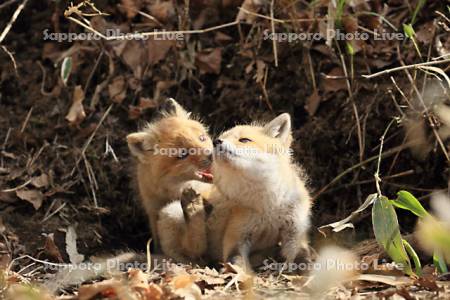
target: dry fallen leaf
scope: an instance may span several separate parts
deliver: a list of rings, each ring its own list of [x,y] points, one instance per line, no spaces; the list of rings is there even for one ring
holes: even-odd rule
[[[16,195],[21,199],[27,201],[32,204],[36,211],[37,210],[42,206],[42,205],[44,198],[45,198],[42,192],[38,190],[21,189],[16,191]]]
[[[264,62],[264,61],[258,59],[257,61],[256,59],[256,68],[255,81],[258,83],[263,83],[263,80],[265,75],[266,65]]]
[[[305,108],[308,112],[310,116],[313,116],[316,112],[318,108],[321,101],[321,98],[317,90],[315,90],[307,99],[307,101],[305,107]]]
[[[72,125],[77,125],[81,123],[84,119],[86,116],[83,105],[82,103],[85,97],[84,91],[82,89],[81,85],[79,85],[75,87],[72,99],[72,104],[67,115],[66,116],[66,120]]]
[[[172,40],[162,39],[160,40],[152,38],[149,38],[147,41],[148,57],[148,61],[149,65],[155,65],[166,57],[170,49],[176,45],[176,41]]]
[[[171,18],[175,16],[175,9],[172,1],[155,1],[157,2],[153,4],[148,6],[151,15],[155,17],[157,19],[162,22],[166,22],[167,21]]]
[[[135,17],[140,9],[142,4],[142,1],[140,0],[121,0],[122,5],[121,7],[125,12],[127,16],[128,19],[131,19]]]
[[[49,255],[53,258],[57,260],[57,262],[62,263],[64,262],[61,254],[58,247],[56,245],[54,239],[54,235],[53,233],[46,235],[46,241],[44,247],[44,249],[45,253]]]
[[[241,6],[243,8],[248,11],[255,13],[258,13],[260,9],[265,1],[259,0],[244,0]],[[239,10],[239,11],[236,17],[236,21],[243,21],[247,23],[253,23],[253,22],[257,17],[254,15],[246,13],[244,10]]]
[[[124,62],[133,72],[135,78],[142,79],[143,74],[147,63],[147,50],[145,46],[145,42],[138,40],[131,40],[126,43],[126,45],[121,54],[121,57]]]
[[[17,201],[17,199],[14,195],[14,192],[8,192],[0,191],[0,201],[8,203],[13,203]]]
[[[387,275],[369,274],[360,274],[354,279],[357,280],[361,280],[366,281],[383,283],[388,285],[395,286],[410,285],[414,282],[411,278],[404,276],[391,276]]]
[[[38,188],[47,187],[49,184],[49,176],[46,174],[44,173],[39,176],[38,176],[31,178],[31,183],[34,187]]]
[[[109,279],[105,280],[91,284],[81,286],[78,291],[78,300],[88,300],[92,299],[97,295],[101,293],[107,298],[111,298],[109,297],[116,299],[128,299],[133,300],[138,298],[133,295],[129,293],[127,298],[120,298],[119,295],[126,296],[122,294],[126,291],[126,288],[122,282],[116,279]]]
[[[126,82],[124,77],[122,76],[117,76],[117,77],[113,79],[111,83],[108,86],[108,90],[109,96],[112,101],[116,103],[121,103],[126,97]]]
[[[139,108],[143,109],[143,110],[151,108],[155,108],[158,107],[158,102],[153,99],[142,97],[139,100]]]
[[[429,22],[421,25],[417,31],[416,29],[416,37],[417,41],[418,41],[425,44],[425,45],[429,45],[433,40],[435,35],[435,25],[433,20]]]
[[[203,51],[196,54],[196,64],[199,69],[201,74],[211,73],[220,74],[221,67],[222,53],[222,49],[220,48],[216,48],[211,51]]]
[[[180,297],[184,299],[193,300],[201,299],[202,293],[201,295],[201,291],[199,287],[195,282],[197,279],[195,276],[187,274],[183,274],[177,276],[172,279],[172,284],[175,289],[174,293]]]

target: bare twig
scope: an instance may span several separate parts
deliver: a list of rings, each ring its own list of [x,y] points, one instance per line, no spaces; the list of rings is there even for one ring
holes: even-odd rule
[[[21,189],[25,187],[29,184],[30,184],[32,180],[30,179],[28,180],[22,184],[13,188],[7,189],[2,190],[2,192],[8,193],[9,192],[13,192]]]
[[[258,17],[263,19],[270,20],[277,23],[292,23],[299,22],[297,23],[306,22],[313,22],[322,20],[326,20],[328,18],[319,18],[321,17],[313,18],[295,19],[289,20],[279,19],[272,17],[274,16],[271,17],[257,13],[250,11],[242,7],[239,7],[239,9],[243,11],[247,14]]]
[[[13,55],[5,46],[1,46],[1,49],[9,56],[11,61],[12,61],[13,66],[17,77],[19,77],[17,66],[17,64]]]
[[[357,130],[357,135],[358,141],[359,151],[360,163],[363,159],[364,155],[364,143],[361,125],[359,115],[355,101],[350,82],[349,77],[343,54],[341,52],[339,45],[338,46],[338,50],[340,54],[340,58],[345,77],[346,77],[346,83],[349,95],[349,98],[352,104],[352,108],[354,113]]]
[[[157,18],[149,14],[136,9],[132,7],[128,7],[125,9],[129,9],[139,14],[157,24],[157,25],[162,27],[163,25]],[[125,8],[124,5],[120,4],[116,4],[120,7]]]
[[[200,34],[209,32],[237,25],[239,24],[239,21],[235,21],[207,28],[206,29],[177,31],[162,31],[164,32],[158,31],[137,33],[125,35],[111,36],[106,36],[93,28],[88,24],[84,23],[77,19],[69,15],[65,17],[86,29],[96,34],[100,37],[107,41],[118,40],[123,40],[133,38],[142,38],[150,36],[160,36],[178,34]]]
[[[87,149],[92,141],[99,128],[102,124],[106,118],[109,114],[113,106],[113,104],[110,104],[110,105],[105,112],[94,130],[86,142],[82,149],[81,155],[80,156],[77,160],[73,169],[72,170],[70,175],[72,176],[74,173],[78,165],[85,155],[85,153]]]
[[[4,3],[0,5],[0,10],[18,1],[19,0],[10,0],[8,1],[7,1]]]
[[[437,126],[434,119],[433,119],[425,102],[421,94],[416,85],[414,80],[411,75],[408,69],[410,68],[403,68],[402,70],[404,71],[407,77],[411,84],[413,89],[417,96],[420,101],[420,103],[424,109],[425,114],[435,137],[443,153],[446,158],[447,162],[450,162],[450,157],[444,144],[437,131]],[[398,45],[397,44],[397,49],[398,57],[400,58],[400,62],[404,65],[404,62],[400,54],[400,49]],[[423,65],[418,64],[417,68],[423,67]],[[450,58],[449,60],[443,60],[449,62],[450,62]],[[446,76],[443,70],[442,72]],[[444,61],[439,61],[442,62]]]
[[[332,181],[319,190],[314,196],[313,199],[315,199],[330,188],[332,186],[336,183],[342,178],[349,173],[379,158],[379,155],[377,155],[369,158],[363,161],[348,168],[335,177]],[[387,157],[390,156],[411,146],[417,144],[417,143],[418,142],[414,141],[412,142],[403,144],[399,146],[393,148],[381,154],[381,158]]]
[[[41,94],[45,96],[50,96],[53,94],[50,92],[46,92],[45,89],[46,74],[47,76],[45,68],[39,60],[38,62],[37,62],[41,70],[43,75],[42,75],[41,90]]]
[[[405,65],[403,66],[385,70],[373,74],[367,75],[363,75],[361,76],[367,79],[371,79],[380,76],[392,73],[393,72],[410,69],[418,69],[423,66],[436,65],[441,64],[450,63],[450,59],[447,59],[443,60],[431,61],[427,62],[409,65]]]
[[[24,0],[17,8],[10,20],[4,29],[0,36],[0,44],[1,44],[6,36],[9,32],[12,26],[21,12],[24,8],[28,1],[29,0]]]
[[[375,183],[378,195],[380,198],[382,195],[380,185],[381,180],[380,175],[380,170],[382,153],[384,144],[384,140],[386,135],[393,123],[394,123],[395,119],[394,119],[389,123],[380,139],[380,146],[377,164],[377,168],[375,173],[374,175]]]
[[[449,23],[450,23],[450,19],[441,12],[439,11],[435,11],[435,13],[442,17]]]
[[[33,107],[31,107],[28,112],[26,117],[23,123],[21,128],[20,133],[23,133],[25,130],[31,116],[33,109]]]
[[[275,67],[278,67],[278,57],[277,42],[275,38],[273,39],[272,40],[273,53],[274,57]],[[274,0],[272,0],[270,6],[271,27],[271,30],[274,35],[275,33],[275,24],[273,19],[274,15]]]
[[[83,90],[86,92],[89,87],[90,83],[95,72],[96,71],[100,61],[103,56],[104,52],[103,48],[102,50],[97,58],[93,67],[90,73],[86,82]]]

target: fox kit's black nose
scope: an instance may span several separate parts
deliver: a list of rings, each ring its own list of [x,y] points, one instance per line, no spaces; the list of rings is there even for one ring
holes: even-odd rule
[[[223,142],[223,140],[219,139],[215,139],[213,142],[213,146],[215,147],[220,146]]]

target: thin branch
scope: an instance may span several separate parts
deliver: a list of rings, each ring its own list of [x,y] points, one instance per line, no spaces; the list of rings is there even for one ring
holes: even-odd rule
[[[315,199],[330,188],[332,186],[336,183],[342,178],[349,173],[379,158],[379,155],[375,155],[363,161],[348,168],[338,175],[314,195],[313,199]],[[381,154],[381,158],[384,158],[390,156],[411,146],[417,144],[417,140],[412,142],[403,144],[399,146],[393,148]]]
[[[4,3],[0,5],[0,10],[18,1],[19,0],[10,0],[8,1],[7,1]]]
[[[9,32],[12,26],[21,12],[24,8],[28,1],[29,0],[24,0],[17,8],[7,25],[0,36],[0,44],[1,44],[6,36]]]
[[[241,7],[238,8],[243,11],[247,14],[264,19],[279,23],[286,23],[305,22],[311,22],[323,20],[325,20],[328,18],[310,18],[298,19],[286,20],[274,18],[273,16],[270,17],[265,15],[253,12]]]
[[[93,139],[100,126],[101,126],[104,121],[109,114],[113,106],[113,104],[110,104],[110,105],[105,112],[94,130],[82,149],[81,155],[80,156],[76,162],[75,166],[72,170],[71,175],[74,173],[79,163],[84,156],[86,151]]]
[[[375,174],[374,173],[375,183],[378,195],[380,198],[382,195],[380,185],[381,180],[380,175],[380,170],[382,153],[384,144],[384,140],[386,135],[393,123],[394,123],[395,119],[392,119],[390,123],[389,123],[380,139],[380,146],[377,164],[377,168]]]
[[[17,77],[19,77],[18,71],[17,64],[13,55],[6,47],[2,45],[0,48],[9,56],[11,60]]]
[[[275,38],[273,40],[272,38],[273,53],[274,57],[275,67],[278,67],[278,57],[277,42]],[[270,6],[271,27],[271,30],[274,35],[275,33],[275,24],[273,19],[274,15],[274,0],[272,0]]]
[[[380,76],[392,73],[393,72],[410,69],[418,69],[423,66],[436,65],[441,64],[450,63],[450,59],[444,59],[446,60],[433,61],[403,66],[385,70],[373,74],[367,75],[363,75],[361,76],[367,79],[371,79]]]
[[[239,21],[235,21],[203,29],[196,30],[174,31],[158,31],[137,33],[124,35],[114,36],[106,36],[93,28],[89,25],[86,24],[71,16],[67,16],[68,19],[78,24],[84,28],[96,34],[100,37],[107,41],[120,40],[124,40],[132,38],[141,38],[152,36],[164,35],[185,34],[200,34],[209,32],[237,25],[239,24]]]

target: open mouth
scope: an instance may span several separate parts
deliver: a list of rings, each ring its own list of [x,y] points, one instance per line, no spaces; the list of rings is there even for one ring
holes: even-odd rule
[[[211,171],[211,168],[207,168],[207,169],[197,171],[196,174],[202,181],[208,182],[212,182],[213,178],[213,175]]]

